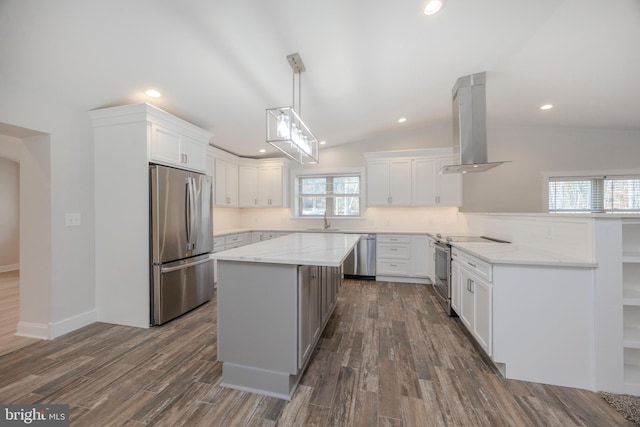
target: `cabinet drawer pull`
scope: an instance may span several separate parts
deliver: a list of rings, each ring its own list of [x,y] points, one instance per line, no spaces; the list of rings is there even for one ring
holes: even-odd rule
[[[391,267],[397,267],[397,264],[390,264]]]
[[[475,264],[471,262],[467,261],[468,265],[472,266],[472,267],[476,268],[476,264]]]

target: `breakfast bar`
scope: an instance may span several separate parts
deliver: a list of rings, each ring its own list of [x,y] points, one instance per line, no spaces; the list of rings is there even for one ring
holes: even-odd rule
[[[223,386],[267,395],[289,400],[293,393],[337,301],[337,292],[341,279],[341,265],[359,240],[360,234],[318,233],[296,233],[274,239],[213,254],[218,263],[217,330],[218,360],[223,363]]]

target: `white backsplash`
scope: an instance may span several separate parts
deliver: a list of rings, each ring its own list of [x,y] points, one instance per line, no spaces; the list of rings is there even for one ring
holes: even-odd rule
[[[511,241],[512,243],[566,256],[568,254],[577,259],[594,260],[594,219],[587,217],[562,216],[551,214],[483,214],[459,213],[461,227],[466,228],[469,233],[489,236]]]
[[[385,208],[368,208],[362,218],[346,219],[328,218],[332,229],[341,230],[386,231],[444,232],[458,231],[458,209],[454,207],[447,207],[403,208],[397,207]],[[276,229],[297,229],[302,230],[323,228],[323,218],[306,219],[294,218],[290,209],[275,209],[233,209],[239,220],[238,225],[229,228]],[[221,221],[225,224],[236,224],[233,218],[228,218]],[[214,209],[214,225],[217,220],[217,212],[224,209]],[[222,224],[215,224],[215,230],[222,230]]]

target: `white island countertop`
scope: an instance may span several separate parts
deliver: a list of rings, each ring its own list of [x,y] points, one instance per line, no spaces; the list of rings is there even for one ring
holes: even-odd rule
[[[360,238],[360,235],[356,234],[324,233],[296,233],[277,238],[216,253],[209,255],[214,260],[283,264],[340,267]]]

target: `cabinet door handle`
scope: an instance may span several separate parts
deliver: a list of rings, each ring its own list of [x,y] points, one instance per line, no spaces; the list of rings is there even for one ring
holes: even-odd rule
[[[470,265],[472,267],[476,268],[476,264],[475,264],[471,262],[467,262],[469,266]]]
[[[399,249],[395,248],[391,248],[388,250],[392,251],[396,251]]]
[[[474,291],[474,286],[473,286],[475,282],[472,280],[470,280],[470,291],[473,295]]]
[[[397,267],[397,264],[390,264],[391,267]]]

